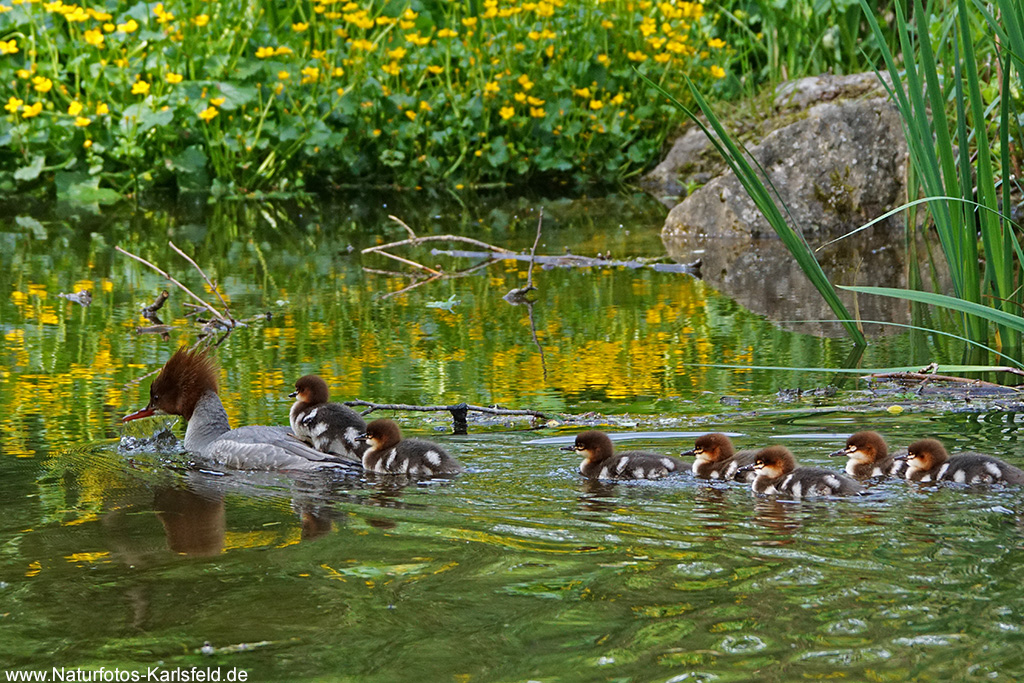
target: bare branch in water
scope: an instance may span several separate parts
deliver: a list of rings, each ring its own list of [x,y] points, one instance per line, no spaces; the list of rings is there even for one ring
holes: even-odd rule
[[[199,265],[188,255],[179,248],[172,242],[169,241],[169,246],[175,251],[189,262],[202,276],[211,290],[217,296],[224,308],[224,312],[227,317],[233,321],[234,319],[230,312],[229,306],[224,298],[220,293],[216,284],[212,282]]]
[[[397,217],[393,215],[389,215],[389,219],[390,218],[406,229],[411,239],[416,239],[416,235],[410,226],[407,225],[404,221]]]
[[[377,251],[382,255],[415,268],[425,271],[435,276],[442,276],[441,272],[419,263],[390,253],[385,251]]]
[[[1002,385],[982,380],[964,377],[915,372],[894,372],[890,373],[877,373],[864,376],[864,379],[908,381],[924,384],[935,382],[942,382],[962,384],[981,387],[993,387],[1006,388]],[[986,368],[986,371],[1003,372],[1019,375],[1024,375],[1024,371],[1016,368],[1006,367]]]
[[[464,404],[425,406],[406,404],[381,404],[360,400],[344,401],[347,406],[365,406],[369,408],[361,413],[365,415],[377,410],[394,410],[428,412],[433,412],[465,410],[495,415],[523,415],[546,419],[547,415],[538,411],[527,409],[509,409],[494,407],[487,407]]]
[[[190,296],[226,325],[230,326],[230,322],[213,306],[197,295],[184,285],[165,271],[148,261],[124,249],[119,246],[115,246],[115,250],[146,265],[160,274],[166,279],[174,284]]]

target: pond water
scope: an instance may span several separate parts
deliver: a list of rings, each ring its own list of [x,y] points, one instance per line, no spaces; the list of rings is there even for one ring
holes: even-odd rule
[[[0,209],[0,321],[5,339],[0,367],[0,663],[7,672],[79,668],[246,671],[252,681],[442,681],[923,680],[1015,680],[1024,675],[1020,573],[1024,553],[1021,491],[879,483],[858,499],[796,501],[755,497],[743,486],[697,482],[687,475],[659,482],[595,484],[577,476],[577,457],[558,450],[585,425],[602,425],[628,445],[677,454],[705,430],[728,430],[742,448],[784,442],[802,463],[841,468],[827,457],[854,430],[875,427],[901,446],[922,435],[940,436],[956,449],[976,446],[1021,466],[1017,412],[893,411],[847,407],[854,393],[812,393],[780,406],[776,390],[834,383],[834,373],[715,368],[714,364],[834,368],[850,361],[850,342],[794,332],[750,312],[690,275],[647,268],[535,268],[536,304],[511,307],[501,296],[526,282],[527,263],[507,262],[389,296],[412,282],[404,276],[363,272],[404,268],[360,249],[408,236],[387,214],[396,214],[421,234],[458,233],[517,250],[530,249],[542,205],[545,225],[538,253],[650,257],[663,255],[660,205],[639,197],[563,200],[494,198],[461,202],[407,195],[315,205],[187,204],[87,213],[19,206]],[[148,378],[178,345],[196,339],[178,289],[162,311],[170,335],[138,334],[139,312],[166,284],[158,274],[113,250],[116,245],[164,267],[199,294],[203,281],[168,245],[169,239],[192,255],[221,286],[237,318],[272,315],[232,334],[217,349],[224,400],[233,424],[285,423],[293,379],[312,371],[328,378],[334,398],[427,404],[460,402],[542,410],[552,419],[471,419],[469,435],[451,436],[448,415],[398,414],[407,433],[435,438],[468,466],[457,479],[409,484],[352,474],[289,475],[196,471],[169,440],[125,448],[117,418],[146,402]],[[859,361],[865,368],[927,363],[943,340],[903,335],[876,338]],[[426,249],[395,253],[449,270],[474,266]],[[85,288],[94,295],[87,309],[56,296]],[[131,427],[133,437],[149,437],[166,422],[156,418]]]

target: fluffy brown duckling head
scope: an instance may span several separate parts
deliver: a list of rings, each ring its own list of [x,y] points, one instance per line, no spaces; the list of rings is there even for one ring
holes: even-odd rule
[[[888,456],[888,447],[882,436],[875,431],[862,431],[851,435],[847,440],[845,448],[832,452],[829,457],[845,456],[854,461],[867,463],[871,463]]]
[[[384,418],[375,420],[369,423],[364,433],[357,438],[365,440],[373,450],[378,451],[390,448],[398,444],[402,440],[401,431],[398,425],[391,419]]]
[[[698,462],[717,462],[733,456],[735,452],[733,445],[729,437],[721,433],[711,433],[698,436],[693,449],[682,454],[684,456],[694,456]]]
[[[901,455],[899,459],[906,459],[909,468],[928,471],[940,466],[949,459],[949,455],[942,443],[936,439],[923,439],[910,444],[906,457]]]
[[[613,453],[613,447],[611,439],[602,432],[594,430],[578,434],[573,445],[561,447],[561,450],[576,451],[584,454],[586,461],[590,463],[596,463],[611,457]]]
[[[767,477],[772,480],[782,477],[796,468],[796,460],[789,450],[781,446],[770,446],[759,451],[752,466],[759,477]]]
[[[318,375],[312,374],[298,378],[295,383],[295,391],[289,394],[289,397],[295,398],[304,403],[312,405],[317,405],[328,402],[329,396],[329,391],[327,383]]]

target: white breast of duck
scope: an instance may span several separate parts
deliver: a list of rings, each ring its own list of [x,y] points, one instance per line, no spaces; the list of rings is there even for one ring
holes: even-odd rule
[[[615,454],[611,440],[607,435],[599,431],[588,431],[577,435],[574,444],[562,449],[582,452],[584,457],[579,466],[580,473],[585,477],[600,479],[658,479],[683,469],[685,465],[678,459],[647,451],[631,451]]]
[[[360,458],[367,447],[357,438],[366,430],[366,423],[358,413],[347,406],[328,402],[328,388],[326,382],[317,375],[306,375],[295,381],[295,391],[289,395],[297,399],[290,410],[290,421],[292,432],[297,438],[310,444],[318,451],[344,456]]]
[[[864,479],[883,476],[902,477],[906,469],[906,462],[894,459],[889,453],[888,447],[881,435],[872,431],[863,431],[851,435],[847,440],[845,448],[832,452],[829,457],[846,456],[848,459],[844,470],[851,476],[858,479]]]
[[[797,467],[795,459],[785,447],[773,446],[761,450],[756,456],[752,469],[758,474],[752,485],[752,490],[757,493],[768,494],[778,493],[787,494],[795,498],[814,496],[850,495],[862,492],[864,486],[844,475],[829,470],[811,467]]]
[[[935,439],[922,439],[908,446],[906,479],[923,482],[938,481],[948,481],[967,484],[988,484],[1001,483],[1017,485],[1024,484],[1024,471],[997,458],[983,454],[969,453],[950,456],[941,442]]]
[[[387,419],[378,419],[367,425],[364,437],[369,446],[362,456],[364,470],[385,474],[399,474],[425,477],[458,473],[464,471],[464,467],[440,446],[432,442],[419,439],[402,439],[399,427],[394,421]]]

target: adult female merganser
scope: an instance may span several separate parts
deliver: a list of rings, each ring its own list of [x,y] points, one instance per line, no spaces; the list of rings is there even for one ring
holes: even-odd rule
[[[674,458],[644,451],[631,451],[615,454],[611,439],[604,433],[596,430],[581,433],[577,436],[573,445],[561,447],[561,450],[584,452],[585,456],[579,467],[580,472],[584,477],[602,479],[657,479],[685,468],[684,463]]]
[[[295,436],[322,452],[359,458],[365,450],[365,443],[358,441],[358,436],[366,431],[366,423],[356,411],[345,405],[328,402],[329,394],[327,383],[318,375],[306,375],[295,381],[295,391],[288,395],[297,399],[290,410],[290,425]]]
[[[907,456],[898,456],[897,459],[905,459],[908,467],[905,475],[908,480],[926,482],[943,480],[971,484],[989,484],[993,483],[1024,484],[1024,471],[997,458],[983,454],[967,453],[950,456],[941,442],[935,439],[923,439],[910,444]]]
[[[759,494],[785,493],[797,498],[804,496],[825,495],[848,495],[863,492],[863,485],[841,474],[824,469],[809,467],[797,467],[795,459],[789,450],[781,446],[772,446],[758,451],[754,464],[745,467],[756,471],[757,476],[752,485],[752,490]]]
[[[185,449],[203,461],[231,468],[261,470],[304,470],[353,464],[355,460],[317,451],[292,436],[288,427],[248,426],[232,430],[218,394],[217,367],[205,350],[189,350],[182,346],[171,356],[150,386],[150,402],[145,408],[121,419],[125,422],[162,413],[182,416],[188,422],[184,440]]]
[[[461,473],[464,469],[463,465],[452,457],[440,446],[429,441],[416,439],[402,439],[401,430],[392,419],[378,419],[369,423],[360,438],[368,442],[369,448],[363,453],[362,462],[365,470],[390,474],[406,474],[412,476],[430,476]]]
[[[709,433],[696,438],[693,450],[682,453],[682,456],[696,456],[691,469],[694,476],[707,479],[719,479],[751,482],[757,477],[753,470],[739,472],[740,468],[753,464],[757,454],[757,450],[747,450],[736,453],[729,437],[721,433]]]
[[[863,431],[852,434],[847,440],[845,448],[831,452],[830,457],[846,456],[848,459],[845,470],[852,477],[863,479],[881,476],[889,476],[902,477],[907,466],[903,459],[897,459],[889,454],[887,444],[879,433],[871,431]]]

